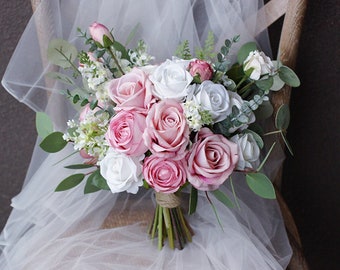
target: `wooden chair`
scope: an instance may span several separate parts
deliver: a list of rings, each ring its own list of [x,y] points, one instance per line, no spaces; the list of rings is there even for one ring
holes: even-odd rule
[[[279,56],[282,63],[290,68],[294,68],[298,52],[298,46],[305,12],[307,4],[307,0],[269,0],[258,13],[257,16],[259,23],[257,31],[259,33],[268,27],[284,15],[284,20],[281,32],[279,46]],[[282,166],[278,175],[274,182],[277,187],[277,197],[282,213],[286,228],[293,251],[293,255],[290,263],[288,267],[289,270],[308,270],[308,265],[303,255],[302,246],[298,230],[295,223],[292,215],[279,190],[282,176]],[[285,86],[282,90],[273,94],[272,97],[272,102],[274,106],[274,116],[278,108],[283,104],[289,104],[291,89],[289,86]],[[122,220],[111,214],[107,219],[103,225],[104,228],[114,227],[120,225]],[[140,221],[150,218],[148,213],[139,213]],[[33,11],[38,6],[41,0],[31,0]],[[281,143],[283,145],[281,138],[277,138]],[[120,220],[120,224],[117,224],[117,220]]]

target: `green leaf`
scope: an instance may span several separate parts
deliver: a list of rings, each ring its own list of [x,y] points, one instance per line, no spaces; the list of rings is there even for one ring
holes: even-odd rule
[[[105,178],[100,174],[100,170],[97,170],[89,176],[90,181],[92,182],[90,183],[100,189],[106,190],[110,190],[109,185],[108,187],[107,182]]]
[[[122,53],[121,58],[125,59],[129,59],[129,56],[127,51],[125,47],[120,43],[115,40],[113,43],[113,46],[116,50],[121,52]]]
[[[113,46],[113,40],[112,42],[111,38],[106,35],[103,35],[103,43],[104,47],[103,45],[104,48],[109,48],[112,44]]]
[[[56,192],[63,191],[70,189],[76,186],[81,183],[85,176],[85,174],[75,174],[66,178],[57,186],[55,190]]]
[[[226,206],[232,208],[234,207],[234,204],[233,203],[228,197],[225,193],[217,189],[218,190],[211,191],[211,192],[216,198],[217,199],[221,202]]]
[[[36,127],[38,135],[43,139],[53,132],[53,124],[50,118],[46,113],[42,112],[37,112],[36,115]]]
[[[198,193],[197,189],[196,188],[192,186],[191,189],[189,201],[189,212],[188,214],[190,215],[194,213],[195,213],[197,207]]]
[[[246,181],[251,190],[256,194],[263,198],[270,199],[275,199],[276,197],[275,190],[271,182],[266,175],[265,175],[261,173],[250,173],[246,174]]]
[[[254,111],[256,118],[256,120],[263,120],[268,118],[272,115],[274,110],[272,105],[270,101],[265,101]]]
[[[278,71],[278,72],[280,79],[288,85],[292,87],[296,87],[300,86],[300,81],[298,77],[293,70],[286,66],[281,66]]]
[[[270,89],[270,90],[274,91],[278,91],[282,89],[285,84],[280,78],[278,74],[277,73],[274,77],[273,75],[273,84]]]
[[[84,190],[84,194],[88,194],[96,192],[100,190],[101,190],[101,189],[93,185],[91,180],[92,179],[88,178],[85,185]]]
[[[286,104],[284,104],[280,106],[277,112],[275,119],[275,125],[277,129],[281,130],[285,130],[288,128],[290,121],[290,113],[289,106]]]
[[[40,143],[40,147],[45,151],[49,153],[55,153],[61,150],[65,147],[67,143],[63,138],[63,133],[61,132],[53,132],[43,139],[44,140]]]
[[[63,168],[72,169],[84,169],[94,167],[94,165],[86,164],[77,164],[73,165],[66,166]]]
[[[261,89],[265,91],[265,90],[269,90],[272,87],[273,83],[274,80],[272,76],[267,77],[269,78],[259,80],[255,82],[256,86]]]
[[[47,52],[47,57],[50,62],[63,68],[68,68],[72,66],[72,64],[75,60],[78,54],[76,47],[71,44],[65,40],[61,39],[53,39],[49,44]]]
[[[242,65],[244,61],[248,56],[251,51],[257,50],[257,47],[255,42],[248,42],[250,43],[245,43],[240,49],[237,56],[238,63]]]
[[[48,72],[46,75],[47,77],[52,79],[54,80],[58,80],[64,83],[69,85],[73,85],[75,84],[73,80],[68,76],[62,73],[58,72]]]

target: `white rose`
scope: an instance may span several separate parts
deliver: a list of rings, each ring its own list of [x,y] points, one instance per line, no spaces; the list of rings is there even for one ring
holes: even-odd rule
[[[195,103],[195,104],[199,105],[202,111],[208,111],[211,115],[214,124],[215,123],[221,121],[227,118],[227,117],[231,112],[231,108],[229,92],[225,89],[223,85],[213,83],[212,81],[206,80],[201,84],[197,87],[193,95],[192,99]]]
[[[240,110],[238,111],[243,111],[241,110],[243,103],[244,105],[244,101],[241,96],[236,93],[237,92],[227,91],[229,92],[230,100],[230,105],[231,107],[235,106]],[[239,129],[242,130],[248,127],[248,125],[256,121],[255,114],[254,115],[253,111],[249,110],[250,111],[246,114],[243,114],[244,117],[246,117],[247,122],[240,126],[231,128],[229,130],[230,133],[232,133]]]
[[[144,157],[144,155],[137,157],[130,157],[124,154],[116,152],[112,149],[110,149],[104,158],[100,163],[100,172],[103,177],[107,180],[107,183],[113,193],[116,193],[126,191],[130,193],[136,194],[140,185],[141,187],[143,183],[142,180],[142,168],[141,161]]]
[[[238,145],[238,150],[239,160],[237,165],[237,169],[242,170],[246,169],[244,168],[249,168],[253,169],[257,164],[259,159],[260,154],[260,150],[252,134],[248,133],[244,133],[246,134],[240,135],[238,134],[229,139]]]
[[[178,101],[183,101],[186,97],[188,93],[188,87],[193,79],[189,72],[185,69],[184,65],[170,60],[166,60],[166,61],[156,68],[150,78],[154,85],[154,89],[153,94],[157,97],[161,99],[174,99]]]
[[[254,80],[258,80],[259,79],[261,75],[268,74],[273,75],[275,68],[270,58],[263,53],[256,50],[255,51],[251,51],[246,59],[243,64],[244,66],[243,68],[245,72],[250,69],[252,68],[253,70],[250,76],[250,78]]]

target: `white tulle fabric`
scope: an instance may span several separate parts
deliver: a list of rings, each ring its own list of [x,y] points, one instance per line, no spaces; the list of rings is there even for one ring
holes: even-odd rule
[[[182,250],[170,250],[166,244],[160,252],[155,242],[151,241],[146,233],[148,219],[103,230],[102,225],[112,208],[118,219],[125,216],[130,220],[135,215],[154,207],[152,191],[140,190],[138,195],[120,194],[116,195],[103,191],[88,195],[83,195],[83,185],[65,192],[57,193],[53,191],[61,180],[72,173],[63,166],[82,162],[78,154],[59,162],[74,150],[70,147],[60,153],[48,155],[42,152],[37,145],[34,151],[31,164],[21,193],[12,200],[13,211],[0,238],[0,269],[119,269],[174,269],[178,270],[199,269],[219,269],[244,270],[285,269],[291,256],[291,252],[278,205],[275,201],[262,199],[252,194],[241,175],[232,176],[241,209],[229,209],[212,198],[219,214],[223,230],[219,224],[204,194],[200,194],[197,213],[188,218],[195,233],[193,241]],[[237,34],[241,34],[240,44],[255,39],[256,13],[261,4],[254,0],[207,0],[203,1],[187,0],[59,0],[46,0],[41,4],[29,23],[9,64],[2,83],[11,94],[37,111],[46,111],[53,118],[56,130],[63,130],[67,119],[73,118],[76,112],[59,93],[60,86],[45,77],[46,73],[54,68],[47,63],[45,55],[49,39],[61,37],[74,43],[80,49],[84,42],[77,38],[77,26],[85,30],[93,21],[97,21],[114,28],[113,33],[117,40],[124,42],[132,29],[139,24],[137,34],[131,44],[142,38],[149,46],[150,53],[156,56],[156,63],[171,57],[180,41],[189,40],[192,48],[202,45],[209,31],[214,31],[218,50],[225,38],[230,38]],[[274,176],[280,161],[271,162],[267,170],[270,176]],[[265,34],[261,44],[268,53],[268,42]],[[229,181],[222,189],[232,197]]]

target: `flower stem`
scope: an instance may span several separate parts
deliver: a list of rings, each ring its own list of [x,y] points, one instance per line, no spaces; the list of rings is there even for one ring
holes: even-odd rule
[[[116,57],[114,53],[111,48],[110,46],[108,49],[109,53],[114,61],[116,65],[123,76],[125,74],[120,65],[117,58]]]

